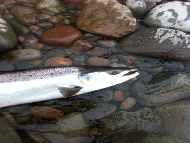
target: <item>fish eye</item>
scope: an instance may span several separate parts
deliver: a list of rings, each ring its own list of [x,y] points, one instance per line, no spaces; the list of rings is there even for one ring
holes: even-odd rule
[[[112,74],[110,75],[116,75],[120,73],[118,71],[114,71],[110,73]]]

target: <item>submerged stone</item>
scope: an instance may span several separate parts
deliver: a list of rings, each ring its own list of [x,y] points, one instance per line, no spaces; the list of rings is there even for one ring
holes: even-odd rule
[[[159,115],[162,120],[162,124],[163,124],[161,128],[160,133],[171,136],[175,137],[183,141],[183,143],[189,143],[190,141],[190,137],[189,139],[190,133],[190,100],[181,100],[183,101],[179,101],[163,105],[156,107],[154,111]]]
[[[109,142],[111,138],[119,136],[121,134],[128,132],[140,131],[142,130],[150,132],[159,132],[161,125],[161,121],[157,114],[153,112],[152,111],[150,108],[144,108],[140,110],[135,112],[127,112],[123,111],[117,112],[109,116],[105,119],[101,120],[101,123],[99,129],[99,139],[106,142]]]
[[[159,72],[161,73],[150,74],[139,80],[133,84],[131,89],[132,95],[133,96],[137,99],[138,103],[145,106],[156,106],[164,104],[175,101],[189,95],[190,93],[190,74],[187,72]]]

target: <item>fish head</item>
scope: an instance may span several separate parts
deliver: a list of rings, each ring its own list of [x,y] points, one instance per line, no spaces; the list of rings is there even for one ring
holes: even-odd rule
[[[84,85],[92,87],[94,86],[98,89],[104,88],[118,84],[122,83],[139,75],[138,70],[139,69],[134,68],[130,68],[108,67],[99,67],[94,69],[88,70],[85,72],[80,74],[79,77],[80,80]]]

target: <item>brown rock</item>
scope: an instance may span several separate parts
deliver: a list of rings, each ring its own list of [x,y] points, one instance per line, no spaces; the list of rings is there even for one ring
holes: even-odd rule
[[[87,55],[99,56],[107,54],[109,52],[105,49],[100,47],[94,47],[93,49],[85,53],[89,54]]]
[[[10,12],[18,22],[26,25],[36,24],[37,22],[36,15],[36,11],[33,9],[28,7],[18,6],[13,6],[10,10]]]
[[[31,33],[35,33],[36,31],[40,29],[38,26],[34,25],[30,25],[29,27],[29,31],[30,29]]]
[[[15,4],[15,0],[4,0],[3,3],[5,5],[10,5]]]
[[[110,64],[110,61],[109,60],[102,57],[92,57],[88,59],[88,63],[91,65],[96,66],[105,66]]]
[[[99,40],[96,42],[105,47],[113,47],[117,45],[117,42],[114,40]]]
[[[64,115],[65,114],[60,111],[54,108],[48,107],[43,107],[37,106],[35,107],[30,108],[30,109],[34,114],[35,117],[43,119],[56,119]]]
[[[18,3],[38,3],[44,0],[14,0]]]
[[[71,51],[75,54],[79,54],[83,53],[87,51],[93,47],[93,43],[91,41],[85,40],[79,40],[75,42],[70,48]]]
[[[118,90],[114,92],[114,100],[117,101],[123,101],[124,99],[124,93],[122,91]]]
[[[78,28],[91,33],[95,33],[97,34],[119,38],[136,30],[136,20],[128,7],[121,4],[116,1],[118,0],[94,0],[86,5],[86,7],[82,10],[76,23]]]
[[[125,61],[130,64],[134,62],[136,59],[137,61],[137,58],[133,56],[126,56],[120,55],[117,57],[121,60]]]
[[[49,23],[50,22],[54,24],[57,24],[61,22],[62,20],[62,18],[58,16],[53,16],[49,19]]]
[[[55,57],[50,59],[49,59],[45,61],[45,66],[48,67],[65,66],[69,66],[72,65],[72,61],[66,58],[59,57]]]
[[[41,38],[41,42],[46,45],[54,46],[59,47],[68,47],[72,45],[75,41],[79,40],[82,36],[82,32],[81,32],[73,27],[71,26],[64,26],[60,27],[54,28],[48,30],[44,32]]]

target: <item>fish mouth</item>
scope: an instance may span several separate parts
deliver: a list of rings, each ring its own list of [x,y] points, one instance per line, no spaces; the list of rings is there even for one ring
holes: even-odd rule
[[[140,70],[136,69],[132,69],[134,70],[131,70],[123,75],[124,76],[132,75],[138,72]]]

